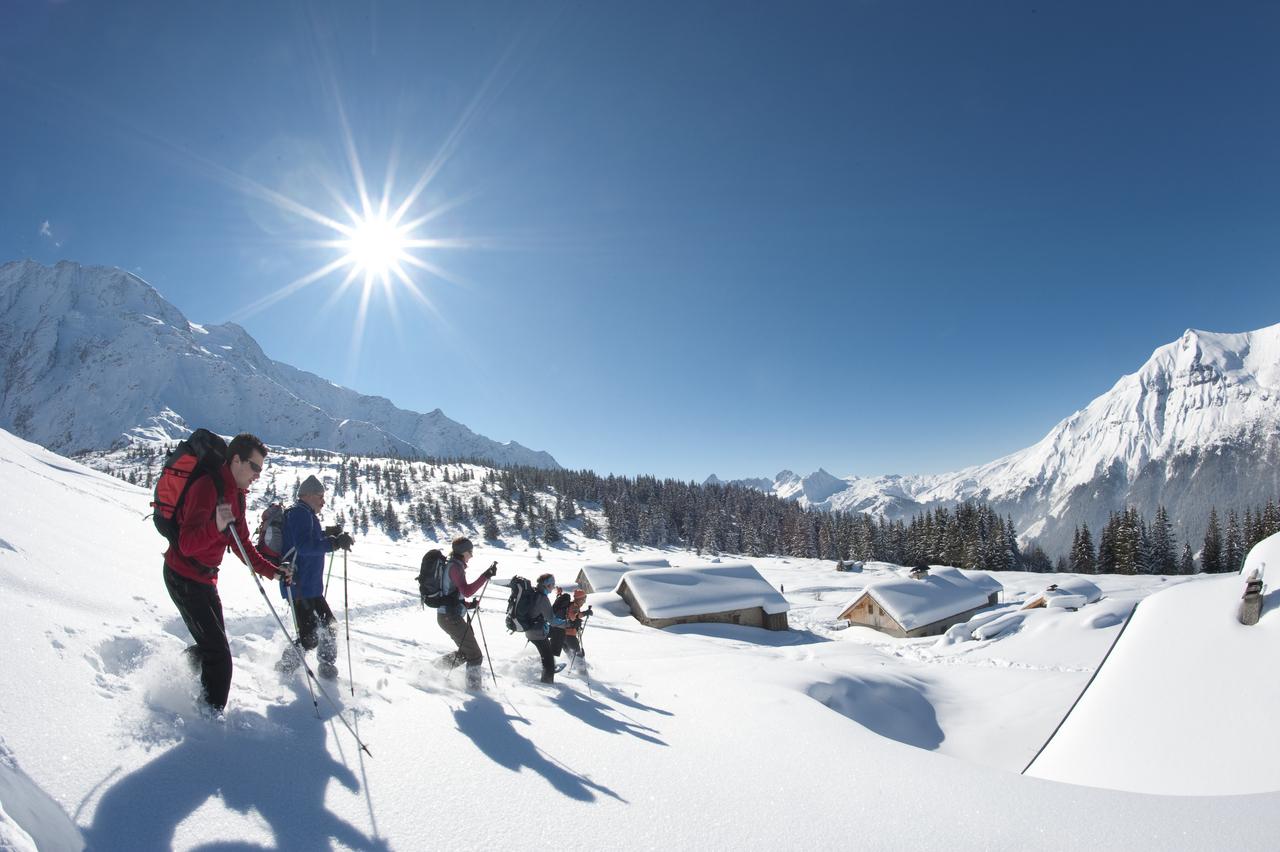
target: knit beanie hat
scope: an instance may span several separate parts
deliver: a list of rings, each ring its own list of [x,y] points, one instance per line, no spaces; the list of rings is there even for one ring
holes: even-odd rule
[[[452,541],[452,553],[456,556],[460,556],[465,553],[473,550],[473,546],[471,540],[465,537],[459,537]]]
[[[298,491],[298,496],[300,497],[311,494],[324,494],[325,490],[324,486],[320,480],[314,475],[310,475],[300,485]]]

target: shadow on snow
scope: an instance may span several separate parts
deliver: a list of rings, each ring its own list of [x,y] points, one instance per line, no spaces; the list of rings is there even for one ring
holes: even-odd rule
[[[514,772],[518,772],[526,767],[540,775],[554,788],[567,797],[580,801],[594,801],[598,792],[625,803],[624,799],[611,790],[570,769],[540,749],[531,741],[515,730],[513,722],[518,721],[528,725],[529,721],[518,716],[509,715],[499,703],[484,694],[471,697],[461,708],[453,711],[458,730],[465,735],[492,761]]]
[[[183,741],[109,787],[99,801],[92,824],[84,832],[88,850],[163,850],[172,848],[176,828],[211,799],[218,798],[230,809],[246,814],[255,810],[272,832],[278,849],[323,850],[332,848],[331,840],[357,850],[388,850],[387,842],[367,835],[329,811],[324,804],[329,781],[334,778],[354,793],[361,787],[353,771],[331,757],[325,744],[327,730],[337,730],[330,714],[327,726],[315,719],[309,696],[297,685],[293,704],[268,707],[266,719],[257,714],[242,714],[240,718],[263,730],[243,730],[236,727],[236,713],[228,729],[201,721],[190,722]],[[240,841],[214,839],[198,847],[205,852],[270,848]]]

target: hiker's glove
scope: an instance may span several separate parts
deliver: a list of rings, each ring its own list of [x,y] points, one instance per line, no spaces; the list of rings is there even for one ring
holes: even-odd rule
[[[474,609],[478,606],[479,600],[478,598],[474,598],[468,601],[464,601],[464,607],[467,609]]]
[[[588,617],[593,615],[593,607],[589,607],[584,611],[582,613],[582,617]]]
[[[348,532],[343,532],[333,538],[334,545],[334,549],[351,550],[353,543],[353,538]]]
[[[286,563],[279,566],[276,568],[278,578],[282,579],[287,584],[291,584],[293,573],[293,565]]]
[[[497,569],[497,564],[495,561],[485,572],[485,576],[490,578],[496,576],[498,568]]]

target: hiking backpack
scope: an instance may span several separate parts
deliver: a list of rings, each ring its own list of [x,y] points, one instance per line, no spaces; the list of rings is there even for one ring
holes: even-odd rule
[[[256,535],[256,548],[268,561],[277,566],[281,564],[283,559],[283,539],[285,512],[282,502],[274,501],[263,510],[260,522]]]
[[[540,593],[528,579],[518,576],[513,576],[509,585],[510,591],[506,614],[506,625],[511,632],[520,632],[541,627],[542,617],[533,615],[536,596]]]
[[[436,608],[447,605],[457,598],[456,589],[451,588],[448,576],[448,567],[449,561],[439,549],[432,549],[425,554],[422,560],[419,574],[417,578],[421,602],[424,606]]]
[[[223,482],[220,469],[227,460],[228,446],[220,436],[201,428],[179,443],[166,458],[163,469],[154,486],[152,519],[157,530],[176,549],[179,530],[178,517],[188,491],[193,482],[205,475],[211,475],[220,504],[223,500]]]
[[[552,610],[555,617],[563,620],[567,620],[568,611],[572,599],[568,593],[562,593],[557,596],[552,604]]]

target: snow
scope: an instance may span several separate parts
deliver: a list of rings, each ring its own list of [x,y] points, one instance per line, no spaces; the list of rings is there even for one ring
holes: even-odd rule
[[[921,579],[899,578],[871,583],[865,590],[906,632],[925,626],[965,611],[988,605],[989,591],[954,569],[937,571],[931,569],[928,575]]]
[[[677,618],[760,607],[768,614],[785,613],[790,608],[786,600],[750,563],[722,563],[704,567],[639,569],[627,572],[622,578],[649,619]]]
[[[624,562],[618,561],[603,563],[594,563],[583,566],[580,570],[584,573],[592,589],[598,592],[611,591],[616,588],[618,583],[625,574],[637,568],[650,567],[670,567],[669,561],[664,558],[632,558]]]
[[[1057,579],[1042,591],[1028,600],[1024,606],[1033,607],[1043,601],[1046,607],[1078,608],[1099,600],[1102,593],[1097,584],[1078,576],[1065,576],[1061,579]]]
[[[1018,775],[1079,694],[1137,600],[1139,612],[1175,591],[1209,591],[1219,578],[1096,577],[1105,597],[1085,613],[1034,611],[1019,630],[993,640],[936,647],[934,641],[895,639],[865,628],[831,629],[841,601],[902,569],[869,562],[862,573],[837,573],[830,561],[760,558],[752,562],[771,585],[786,585],[790,632],[701,623],[657,632],[636,623],[608,592],[589,597],[596,614],[583,634],[592,677],[563,676],[552,686],[537,684],[535,655],[500,625],[505,596],[488,591],[480,615],[498,684],[474,697],[431,662],[452,646],[417,601],[414,576],[427,541],[419,532],[395,542],[377,533],[359,537],[348,561],[351,646],[340,645],[341,678],[328,689],[374,753],[363,757],[324,699],[318,722],[303,682],[273,672],[285,642],[246,571],[230,560],[220,585],[236,666],[226,724],[206,722],[193,710],[194,681],[180,656],[189,639],[160,582],[160,541],[146,519],[148,493],[0,432],[0,616],[7,638],[0,660],[0,839],[18,848],[62,849],[418,849],[510,847],[571,832],[617,848],[833,848],[850,822],[877,826],[859,844],[872,849],[1187,848],[1271,849],[1280,830],[1280,794],[1187,797],[1128,793]],[[1264,727],[1245,727],[1275,701],[1264,678],[1234,677],[1219,684],[1221,716],[1164,726],[1166,735],[1142,760],[1180,750],[1192,771],[1212,772],[1212,760],[1185,746],[1217,728],[1265,732],[1248,740],[1260,758],[1226,756],[1247,771],[1272,758]],[[517,537],[477,545],[478,560],[498,559],[501,578],[550,570],[570,577],[583,565],[612,559],[607,545],[570,529],[562,546],[534,552]],[[1183,668],[1196,687],[1237,663],[1206,640]],[[1012,601],[1043,589],[1044,575],[996,574]],[[266,480],[315,469],[299,455],[272,453]],[[1272,612],[1252,631],[1274,647]],[[462,821],[445,827],[424,815],[424,805]],[[690,553],[662,554],[688,567],[707,564]],[[1202,616],[1186,632],[1214,640]],[[343,596],[331,588],[330,601],[341,619]],[[463,500],[476,483],[452,485]]]
[[[173,427],[176,422],[196,423],[224,435],[249,430],[269,444],[408,457],[485,458],[501,463],[559,468],[553,456],[509,442],[498,443],[435,411],[425,414],[399,409],[389,399],[364,395],[267,357],[251,336],[236,324],[204,325],[190,321],[144,281],[121,270],[62,262],[53,267],[22,261],[0,265],[0,362],[7,365],[0,401],[0,426],[61,452],[74,453],[117,446],[121,438],[161,436],[174,442],[190,431]]]
[[[1280,704],[1280,614],[1275,611],[1276,595],[1266,595],[1263,614],[1257,625],[1246,627],[1236,619],[1245,579],[1239,574],[1203,577],[1198,583],[1175,586],[1143,600],[1109,658],[1062,727],[1028,772],[1037,777],[1139,792],[1178,795],[1215,795],[1260,793],[1280,790],[1280,742],[1266,733]],[[1280,560],[1280,533],[1258,544],[1249,554],[1244,571]]]
[[[1176,340],[1156,348],[1143,365],[1058,424],[1036,444],[987,463],[944,474],[833,477],[822,468],[806,477],[784,470],[771,480],[747,479],[735,481],[812,507],[908,520],[922,510],[977,499],[995,505],[1012,518],[1023,544],[1035,540],[1052,556],[1065,553],[1081,520],[1098,531],[1111,511],[1132,505],[1150,519],[1160,502],[1183,524],[1182,538],[1195,544],[1201,540],[1210,506],[1263,504],[1274,495],[1273,459],[1280,442],[1280,323],[1247,333],[1221,333],[1190,329]],[[1240,461],[1218,465],[1199,463],[1225,454],[1240,454]]]

